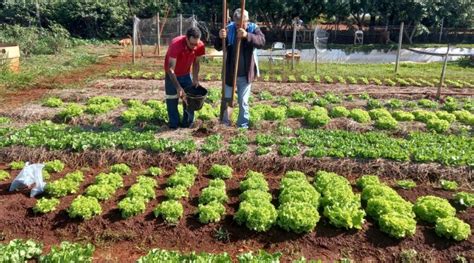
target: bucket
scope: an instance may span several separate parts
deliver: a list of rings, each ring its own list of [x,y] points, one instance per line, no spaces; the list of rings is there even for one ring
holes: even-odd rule
[[[207,89],[201,86],[197,86],[199,87],[193,87],[186,89],[187,105],[187,109],[193,111],[197,111],[201,109],[207,96]]]

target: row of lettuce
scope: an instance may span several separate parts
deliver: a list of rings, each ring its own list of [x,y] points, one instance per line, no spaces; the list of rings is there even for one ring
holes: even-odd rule
[[[434,87],[439,84],[439,79],[431,79],[398,78],[388,78],[382,79],[350,76],[346,77],[342,76],[316,75],[311,76],[305,75],[295,76],[297,75],[291,75],[284,76],[280,74],[274,75],[263,75],[260,80],[267,82],[287,82],[289,83],[304,82],[333,84],[337,83],[342,84],[349,84],[353,85],[358,84],[363,85],[396,86]],[[165,73],[161,71],[155,72],[149,72],[137,70],[127,70],[111,70],[106,75],[107,77],[116,78],[147,79],[154,79],[161,80],[165,78]],[[446,80],[444,86],[459,88],[470,88],[474,87],[474,82],[471,82],[463,80]],[[219,81],[222,79],[220,74],[207,73],[203,75],[202,80],[207,81]]]
[[[300,129],[294,130],[287,126],[281,125],[275,130],[269,133],[259,133],[253,138],[245,132],[241,132],[229,139],[226,144],[221,134],[214,134],[204,138],[203,142],[197,143],[192,137],[178,141],[167,138],[157,138],[153,131],[137,131],[130,129],[93,131],[63,124],[55,124],[47,121],[29,125],[23,128],[12,130],[0,130],[0,148],[15,146],[24,146],[34,148],[42,147],[51,150],[70,150],[78,152],[89,150],[119,149],[128,150],[144,149],[154,153],[173,153],[177,155],[186,155],[198,151],[204,154],[209,154],[226,151],[233,155],[244,154],[255,148],[255,155],[266,155],[273,151],[283,157],[292,157],[300,155],[316,158],[329,157],[341,158],[374,159],[380,158],[402,162],[410,161],[424,163],[434,162],[450,166],[474,166],[474,139],[470,136],[444,135],[418,132],[414,132],[403,138],[397,138],[381,132],[367,132],[363,133],[338,130],[310,129]],[[317,119],[318,113],[312,112],[310,119]]]
[[[474,114],[471,113],[474,108],[472,99],[461,102],[451,97],[447,98],[443,105],[439,106],[437,102],[426,99],[419,100],[415,105],[419,105],[423,109],[408,110],[404,107],[409,104],[396,99],[392,99],[384,105],[381,101],[368,97],[365,109],[357,107],[350,109],[338,104],[342,102],[341,97],[331,93],[320,96],[313,92],[294,91],[290,100],[297,103],[290,103],[288,97],[283,97],[275,101],[276,106],[264,103],[260,103],[253,106],[250,111],[250,121],[252,127],[257,127],[264,121],[284,121],[288,118],[303,118],[306,125],[312,128],[317,128],[326,125],[333,118],[349,118],[356,122],[367,125],[373,123],[374,127],[381,130],[397,130],[401,128],[400,122],[411,122],[416,121],[426,124],[427,130],[439,133],[444,133],[454,129],[468,132],[474,124]],[[61,121],[66,122],[81,116],[85,113],[93,115],[104,114],[114,110],[123,105],[122,100],[115,97],[103,96],[89,98],[85,105],[74,103],[64,104],[61,99],[53,97],[46,100],[43,105],[49,107],[62,107],[55,118]],[[129,126],[145,123],[165,124],[168,119],[165,102],[155,100],[149,100],[144,103],[138,100],[128,100],[127,109],[121,113],[120,119]],[[196,118],[205,121],[215,119],[219,116],[219,108],[215,105],[219,98],[219,94],[214,94],[217,89],[213,89],[207,102],[201,110],[196,113]],[[263,101],[273,97],[269,92],[258,97]],[[235,120],[239,114],[237,110],[232,114]],[[310,106],[301,103],[311,102]],[[353,98],[346,97],[347,100],[353,100]]]
[[[322,171],[317,172],[312,183],[304,173],[296,171],[288,171],[282,178],[280,183],[277,209],[274,205],[270,188],[264,174],[250,170],[240,184],[239,208],[234,216],[236,222],[258,232],[267,231],[276,224],[285,230],[297,233],[312,232],[321,218],[319,211],[325,216],[334,227],[349,229],[363,229],[366,213],[378,223],[380,230],[395,238],[409,237],[415,234],[417,220],[435,224],[435,230],[438,235],[457,240],[466,240],[471,233],[470,225],[455,217],[456,209],[445,199],[433,196],[423,196],[418,198],[414,204],[405,200],[390,186],[381,182],[377,176],[369,175],[363,176],[357,180],[356,185],[361,190],[361,194],[354,193],[350,182],[344,177],[333,173]],[[101,201],[108,200],[113,197],[118,189],[124,187],[123,177],[131,174],[131,169],[125,164],[116,164],[111,167],[109,173],[101,173],[95,177],[94,182],[87,187],[84,194],[76,197],[67,210],[70,217],[88,220],[102,213]],[[199,171],[193,164],[179,164],[173,174],[167,178],[164,193],[166,199],[157,205],[153,211],[155,217],[160,217],[168,224],[178,224],[184,214],[183,200],[189,198],[189,190],[194,184]],[[225,204],[229,201],[226,189],[226,180],[232,177],[233,169],[225,165],[214,164],[206,174],[211,178],[207,187],[202,189],[196,214],[200,222],[204,224],[220,221],[226,214]],[[117,205],[123,218],[127,218],[145,213],[148,202],[156,198],[157,180],[153,177],[162,175],[162,169],[152,166],[145,175],[138,176],[135,183],[129,187],[126,195]],[[32,211],[38,213],[47,213],[55,211],[60,202],[59,198],[78,192],[84,177],[81,171],[67,173],[63,178],[46,183],[46,196],[38,200]],[[472,207],[474,203],[474,193],[460,192],[453,195],[453,201],[464,207]],[[457,183],[441,179],[441,188],[453,191],[457,189]],[[414,181],[405,180],[397,182],[400,187],[407,189],[413,188]],[[48,164],[55,163],[58,168],[52,172],[61,172],[60,161],[56,160]]]
[[[95,262],[93,255],[96,248],[91,243],[83,244],[64,241],[58,246],[53,245],[51,249],[48,253],[44,254],[42,244],[33,240],[27,240],[15,239],[5,244],[0,244],[0,262],[10,263],[21,262],[29,262],[33,261],[43,263],[81,262],[82,263]],[[182,253],[177,251],[158,249],[152,249],[146,255],[139,258],[136,262],[141,263],[168,262],[172,263],[193,262],[218,262],[222,263],[227,262],[229,263],[234,262],[231,256],[226,253],[216,254],[201,252]],[[263,262],[280,262],[281,253],[269,253],[261,250],[257,252],[247,252],[239,254],[236,258],[238,263]],[[294,261],[297,262],[307,262],[304,258]]]

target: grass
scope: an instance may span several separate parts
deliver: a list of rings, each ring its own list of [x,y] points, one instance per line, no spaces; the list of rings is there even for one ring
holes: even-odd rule
[[[20,63],[20,73],[14,73],[4,68],[0,68],[0,89],[24,89],[33,86],[39,79],[50,78],[78,68],[84,67],[97,62],[100,54],[109,53],[112,49],[101,46],[94,46],[89,45],[85,46],[78,46],[68,49],[57,55],[36,55],[28,57],[22,57]]]

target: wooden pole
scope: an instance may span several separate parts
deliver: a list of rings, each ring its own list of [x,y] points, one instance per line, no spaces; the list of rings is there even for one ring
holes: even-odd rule
[[[182,14],[179,14],[179,35],[183,35],[183,23],[182,25],[183,19],[181,18],[183,18]]]
[[[226,72],[227,50],[227,42],[225,37],[224,39],[220,40],[222,41],[223,61],[221,75],[222,84],[221,91],[221,101],[220,116],[220,120],[222,123],[227,107],[227,103],[225,98],[226,80]],[[222,0],[222,19],[223,17],[222,25],[222,29],[226,29],[227,27],[227,23],[228,13],[226,0]],[[228,121],[230,121],[230,116],[228,116]]]
[[[234,100],[236,87],[237,84],[238,70],[240,55],[241,39],[236,36],[237,37],[235,46],[236,50],[235,55],[236,53],[235,59],[233,84],[231,98],[230,105],[233,109],[234,104]],[[244,14],[245,4],[245,0],[241,0],[241,16],[239,28],[243,27]],[[236,31],[236,35],[237,35],[237,29]]]
[[[404,24],[404,22],[401,22],[399,36],[398,48],[397,52],[396,61],[395,69],[395,73],[398,74],[399,65],[400,59],[401,50],[403,38]]]
[[[296,42],[297,24],[297,19],[295,18],[293,22],[293,31],[292,48],[292,65],[291,69],[294,70],[295,64],[295,48]]]
[[[441,25],[440,29],[439,38],[438,42],[441,43],[442,39],[442,34],[444,27],[444,16],[441,21]]]
[[[444,84],[446,73],[447,64],[449,56],[450,46],[450,44],[448,44],[447,51],[444,57],[444,62],[441,75],[439,86],[437,91],[437,95],[436,95],[438,100],[440,99],[441,95],[441,89]]]
[[[160,55],[161,47],[161,38],[160,21],[160,16],[158,12],[157,15],[157,52],[158,56]]]
[[[133,31],[132,48],[132,63],[135,64],[136,59],[135,57],[136,49],[137,29],[137,18],[135,15],[133,18]]]

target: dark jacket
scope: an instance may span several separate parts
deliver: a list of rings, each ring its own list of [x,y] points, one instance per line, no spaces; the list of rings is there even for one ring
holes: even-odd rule
[[[245,68],[245,72],[247,72],[247,81],[250,83],[255,79],[256,75],[256,66],[253,54],[255,48],[263,48],[265,44],[265,37],[258,26],[253,33],[248,32],[247,37],[248,38],[242,39],[240,50],[243,54]],[[226,83],[229,87],[233,85],[234,70],[235,62],[235,50],[234,45],[228,45],[228,38],[226,38],[227,48],[226,73]],[[222,40],[217,36],[214,43],[214,47],[219,51],[223,50],[222,49]]]

